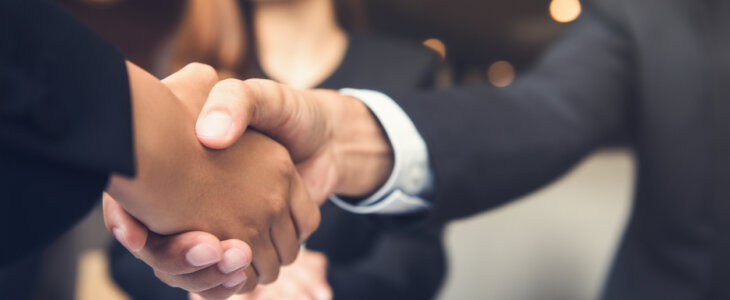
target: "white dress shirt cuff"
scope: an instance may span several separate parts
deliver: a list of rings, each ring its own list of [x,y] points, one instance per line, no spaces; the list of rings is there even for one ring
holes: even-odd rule
[[[388,138],[393,149],[394,157],[393,171],[384,185],[369,197],[354,204],[345,201],[334,195],[329,198],[334,204],[350,212],[361,214],[406,214],[420,211],[430,208],[430,203],[420,197],[432,187],[432,176],[429,167],[427,146],[413,123],[407,115],[391,98],[384,94],[376,91],[355,89],[341,89],[340,93],[360,100],[368,107],[381,124]]]

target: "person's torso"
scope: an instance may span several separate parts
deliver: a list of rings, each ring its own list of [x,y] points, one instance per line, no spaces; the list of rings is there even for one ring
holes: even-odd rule
[[[631,37],[635,49],[636,95],[632,108],[634,113],[633,140],[637,154],[637,189],[631,217],[605,291],[605,297],[611,299],[730,299],[730,286],[723,281],[730,278],[730,117],[730,12],[730,2],[714,0],[655,0],[627,1],[597,1],[598,7]]]

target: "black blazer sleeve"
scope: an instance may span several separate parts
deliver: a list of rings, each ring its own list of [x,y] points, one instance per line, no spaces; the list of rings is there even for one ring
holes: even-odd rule
[[[589,152],[621,136],[629,125],[632,115],[628,105],[632,97],[632,77],[635,72],[630,39],[627,34],[589,5],[584,13],[547,53],[533,71],[506,88],[483,86],[459,88],[427,93],[391,94],[410,116],[426,141],[435,178],[436,195],[433,216],[442,219],[452,219],[480,212],[527,193],[547,183],[566,171]]]
[[[68,228],[85,213],[99,198],[111,171],[133,176],[132,136],[129,88],[124,59],[116,49],[53,4],[39,0],[2,0],[0,4],[0,132],[0,207],[2,223],[0,234],[5,240],[0,247],[0,264],[5,264],[26,252],[50,241]]]
[[[360,300],[380,299],[384,300],[433,299],[441,286],[446,273],[446,259],[442,240],[443,224],[439,223],[420,222],[422,216],[412,216],[396,218],[382,216],[368,218],[372,226],[373,234],[371,239],[359,231],[370,227],[354,222],[359,216],[344,211],[345,219],[338,222],[323,221],[318,232],[313,235],[308,244],[313,250],[322,250],[333,258],[335,253],[347,248],[360,250],[361,254],[351,260],[331,263],[328,269],[328,279],[333,289],[335,299]],[[359,55],[361,66],[355,71],[374,73],[365,77],[384,81],[376,86],[367,86],[363,88],[400,88],[407,87],[421,89],[433,87],[435,72],[440,60],[435,54],[421,46],[394,40],[383,39],[383,44],[362,42],[353,45],[364,54]],[[347,226],[346,232],[338,234],[326,231],[333,226]],[[318,240],[329,234],[329,245],[321,249],[316,248],[323,246]],[[330,209],[322,208],[323,219],[335,216]],[[362,239],[367,245],[356,242],[353,239]],[[363,246],[366,250],[356,249]],[[379,55],[376,60],[373,55]],[[347,223],[352,218],[353,223]],[[339,207],[332,207],[339,211]]]

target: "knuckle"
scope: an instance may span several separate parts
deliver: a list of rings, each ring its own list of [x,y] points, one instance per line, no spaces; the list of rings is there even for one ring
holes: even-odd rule
[[[275,156],[277,159],[279,164],[281,164],[284,169],[290,175],[297,171],[288,148],[283,145],[279,143],[275,143],[276,147],[272,147],[274,151]]]
[[[189,68],[197,74],[201,76],[203,76],[207,79],[217,78],[217,73],[215,69],[211,66],[203,63],[197,62],[193,62],[189,64],[185,67]]]
[[[249,93],[245,87],[240,80],[233,78],[228,78],[220,81],[216,84],[216,88],[232,96],[241,97]]]
[[[280,269],[278,265],[274,264],[276,265],[272,265],[272,267],[269,271],[259,275],[259,282],[262,284],[268,284],[274,282],[278,278]]]
[[[253,89],[244,81],[233,78],[228,78],[217,82],[213,89],[229,97],[226,105],[231,107],[238,111],[252,113],[256,112],[256,98],[257,100],[255,89]]]
[[[285,147],[281,145],[277,145],[276,147],[272,147],[271,151],[272,159],[271,163],[272,167],[277,173],[286,178],[290,179],[295,176],[297,171],[295,166],[288,151]]]
[[[249,272],[247,278],[246,282],[243,287],[241,287],[237,293],[247,293],[252,291],[258,286],[259,282],[258,276],[252,271],[253,272]]]
[[[249,246],[250,246],[254,256],[255,257],[257,251],[256,250],[260,244],[261,245],[265,239],[265,232],[267,232],[267,229],[262,228],[259,226],[248,226],[245,230],[245,236],[248,240]]]
[[[289,216],[289,208],[288,201],[281,196],[272,196],[269,200],[269,207],[273,223],[274,222],[280,222],[284,220]]]
[[[281,264],[284,265],[289,265],[293,263],[297,258],[300,252],[298,247],[286,251],[286,255],[282,255],[282,259]]]
[[[246,87],[250,88],[250,92],[255,98],[261,98],[257,96],[267,96],[267,99],[263,99],[269,101],[278,99],[282,99],[285,93],[285,90],[282,85],[274,81],[265,79],[255,78],[244,80],[244,82]]]
[[[321,215],[319,209],[315,208],[307,219],[304,226],[304,231],[308,233],[306,234],[308,235],[314,232],[319,226],[321,222]]]
[[[264,90],[268,90],[276,87],[276,83],[270,80],[258,78],[252,78],[244,81],[247,84],[249,84],[256,87]]]
[[[246,258],[250,260],[253,256],[251,246],[247,243],[241,240],[237,239],[231,239],[229,240],[224,241],[225,244],[229,245],[230,248],[234,248],[239,250],[243,252]]]

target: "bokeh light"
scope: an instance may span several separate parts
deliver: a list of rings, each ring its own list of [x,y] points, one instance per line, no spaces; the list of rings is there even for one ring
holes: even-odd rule
[[[423,45],[435,51],[443,60],[446,56],[446,47],[444,43],[440,40],[435,38],[424,40]]]
[[[497,61],[490,66],[487,71],[487,78],[489,82],[493,85],[497,87],[505,87],[509,85],[514,81],[515,77],[515,70],[512,64],[506,61]]]
[[[550,13],[552,18],[556,21],[561,23],[565,23],[570,22],[576,19],[580,14],[582,10],[581,3],[577,0],[552,0],[550,6]]]

